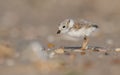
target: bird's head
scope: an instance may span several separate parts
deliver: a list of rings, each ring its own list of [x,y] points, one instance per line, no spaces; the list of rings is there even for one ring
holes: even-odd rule
[[[75,22],[71,19],[67,19],[62,22],[60,24],[58,28],[57,34],[61,34],[62,32],[62,34],[67,33],[70,29],[71,28],[73,27],[74,23]]]

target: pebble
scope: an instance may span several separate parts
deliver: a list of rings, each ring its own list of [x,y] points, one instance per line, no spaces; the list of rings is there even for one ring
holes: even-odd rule
[[[48,54],[44,49],[42,45],[38,42],[33,42],[32,44],[31,42],[31,47],[34,53],[42,60],[47,60],[48,58]]]
[[[81,55],[85,55],[87,53],[83,51],[84,52],[80,52]]]
[[[53,58],[55,56],[55,52],[51,52],[49,55],[49,58]]]
[[[74,52],[83,52],[83,50],[77,49],[75,49]]]
[[[36,41],[33,41],[29,43],[24,50],[21,55],[22,56],[20,56],[22,61],[27,61],[34,62],[39,60],[42,61],[47,61],[49,59],[49,55],[40,42]],[[19,54],[18,55],[19,57]],[[17,55],[16,56],[17,58]]]
[[[54,44],[50,43],[48,43],[48,48],[54,48],[56,46]]]
[[[59,54],[63,54],[64,53],[64,49],[62,48],[58,48],[60,49],[56,49],[55,52],[55,53]]]
[[[7,56],[8,58],[13,56],[14,54],[15,53],[13,48],[5,44],[0,44],[0,57],[6,58]]]
[[[105,55],[109,55],[109,53],[105,52]]]
[[[120,48],[116,48],[115,50],[116,52],[120,52]]]

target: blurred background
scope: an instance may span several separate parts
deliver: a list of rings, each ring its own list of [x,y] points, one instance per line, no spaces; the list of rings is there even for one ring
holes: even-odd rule
[[[40,41],[46,48],[47,46],[45,45],[50,42],[56,44],[57,47],[59,45],[62,46],[66,45],[69,46],[69,44],[73,46],[79,46],[80,42],[72,42],[65,40],[67,41],[62,40],[62,41],[56,36],[57,28],[58,30],[59,23],[65,19],[69,18],[76,19],[85,19],[95,23],[99,25],[99,32],[91,37],[90,39],[91,39],[90,45],[94,46],[95,45],[104,47],[113,48],[120,47],[120,20],[120,5],[119,0],[73,0],[75,1],[71,0],[0,0],[0,44],[8,44],[13,47],[16,51],[20,52],[24,50],[23,48],[24,48],[29,41],[36,40]],[[4,67],[1,67],[3,65],[0,65],[0,70],[2,69],[2,72],[0,71],[0,75],[9,75],[5,73],[7,72],[8,70],[11,74],[12,75],[18,75],[19,73],[17,74],[7,69],[7,71],[6,70],[7,66],[4,70],[5,65]],[[32,72],[31,74],[29,73],[25,73],[23,72],[22,74],[34,75],[36,73]],[[31,69],[27,68],[27,72],[31,71]],[[118,70],[116,75],[120,74]],[[98,75],[102,74],[100,73],[98,73]],[[71,74],[66,74],[69,75],[73,75]],[[3,60],[0,61],[1,62],[3,62]],[[18,69],[21,70],[21,69],[22,68]]]
[[[1,39],[24,39],[29,40],[39,38],[46,40],[48,35],[49,36],[55,35],[60,22],[67,18],[78,19],[85,19],[98,24],[100,28],[100,33],[102,33],[102,35],[95,41],[103,41],[101,42],[102,44],[106,43],[104,41],[111,41],[111,40],[115,42],[114,45],[116,47],[120,46],[118,43],[119,39],[120,26],[119,23],[120,13],[119,8],[120,10],[119,0],[113,0],[115,1],[109,0],[110,1],[106,0],[102,1],[98,0],[99,1],[93,0],[74,0],[76,1],[68,0],[61,1],[55,0],[47,1],[49,0],[21,0],[0,0],[0,35]]]

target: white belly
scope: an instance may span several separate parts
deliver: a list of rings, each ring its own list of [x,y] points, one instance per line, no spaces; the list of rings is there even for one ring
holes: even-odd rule
[[[96,28],[92,27],[91,28],[87,28],[86,30],[86,28],[82,28],[78,30],[71,29],[68,33],[69,36],[76,37],[81,37],[88,36],[94,31],[95,31]]]

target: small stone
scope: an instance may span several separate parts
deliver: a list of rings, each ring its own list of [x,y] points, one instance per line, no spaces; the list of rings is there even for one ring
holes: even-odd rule
[[[120,52],[120,48],[116,48],[115,50],[116,52]]]
[[[10,58],[8,57],[13,57],[15,52],[14,53],[14,49],[6,44],[0,44],[0,57],[7,58],[5,57]]]
[[[83,50],[78,49],[76,49],[72,51],[76,52],[83,52]]]
[[[63,54],[64,53],[64,49],[62,48],[58,48],[60,49],[56,49],[55,52],[55,53],[59,54]]]
[[[105,54],[105,55],[109,55],[106,51]]]
[[[32,42],[28,44],[22,53],[21,58],[22,61],[27,61],[34,62],[39,60],[42,61],[47,61],[49,58],[49,56],[47,52],[44,48],[40,42],[36,41],[32,41]]]
[[[106,52],[107,50],[107,49],[99,47],[95,47],[93,50],[93,51],[98,52]]]
[[[87,53],[83,51],[84,52],[80,52],[81,55],[85,55]]]
[[[55,52],[51,52],[49,55],[50,58],[53,58],[55,56]]]
[[[51,43],[48,43],[48,48],[52,48],[56,46],[55,45]]]

